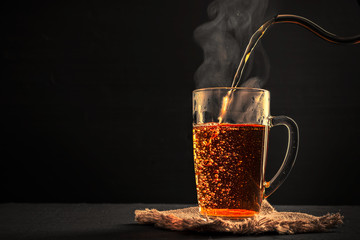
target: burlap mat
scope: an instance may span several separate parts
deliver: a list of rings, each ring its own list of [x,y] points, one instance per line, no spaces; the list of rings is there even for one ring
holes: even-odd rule
[[[290,234],[310,232],[324,232],[343,224],[343,216],[339,213],[331,214],[329,213],[323,216],[318,217],[304,213],[296,212],[277,212],[265,199],[262,204],[260,213],[256,217],[236,221],[219,219],[205,219],[199,215],[198,207],[194,207],[165,211],[159,211],[155,209],[135,210],[135,219],[138,223],[145,224],[153,224],[158,227],[172,230],[183,231],[212,232],[228,232],[236,234],[259,234],[268,232],[282,234]]]

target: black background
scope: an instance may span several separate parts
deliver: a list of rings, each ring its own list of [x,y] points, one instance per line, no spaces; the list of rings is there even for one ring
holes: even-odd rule
[[[193,30],[207,20],[206,9],[210,1],[10,1],[1,3],[1,111],[0,126],[1,156],[0,179],[1,202],[133,202],[196,203],[196,197],[192,153],[192,133],[191,92],[196,88],[192,76],[203,60],[202,52],[193,39]],[[294,25],[283,24],[272,27],[261,41],[270,59],[271,69],[269,80],[264,87],[272,92],[272,115],[288,115],[297,121],[300,129],[300,149],[296,165],[289,177],[269,200],[277,204],[359,204],[358,180],[359,144],[359,114],[360,46],[338,46],[322,41],[309,32]],[[266,18],[278,13],[291,13],[307,17],[328,30],[342,36],[360,34],[360,7],[358,1],[299,1],[271,0]],[[286,129],[276,128],[271,132],[267,179],[271,177],[280,165],[285,151]]]

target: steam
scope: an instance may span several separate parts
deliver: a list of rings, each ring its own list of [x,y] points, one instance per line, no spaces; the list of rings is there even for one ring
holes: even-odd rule
[[[204,61],[195,73],[196,88],[213,87],[230,87],[238,65],[248,42],[251,36],[261,25],[264,21],[263,17],[268,4],[268,0],[215,0],[208,6],[208,15],[211,21],[204,24],[197,28],[194,33],[195,39],[204,51]],[[252,87],[261,87],[268,78],[269,70],[269,65],[267,57],[262,47],[259,43],[250,58],[241,81],[241,86]]]

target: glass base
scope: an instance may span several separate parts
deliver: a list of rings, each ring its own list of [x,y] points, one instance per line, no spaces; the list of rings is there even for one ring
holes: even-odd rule
[[[219,218],[233,220],[239,220],[241,219],[254,217],[258,212],[250,210],[244,209],[200,209],[200,215],[201,215],[206,218],[214,219],[215,218]]]

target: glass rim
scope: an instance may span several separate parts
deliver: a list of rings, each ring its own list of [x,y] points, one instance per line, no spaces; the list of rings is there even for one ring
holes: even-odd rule
[[[228,91],[232,89],[241,90],[247,90],[255,92],[268,92],[269,94],[269,90],[264,89],[260,88],[243,87],[211,87],[207,88],[201,88],[193,90],[193,93],[204,91],[217,90],[226,90]]]

